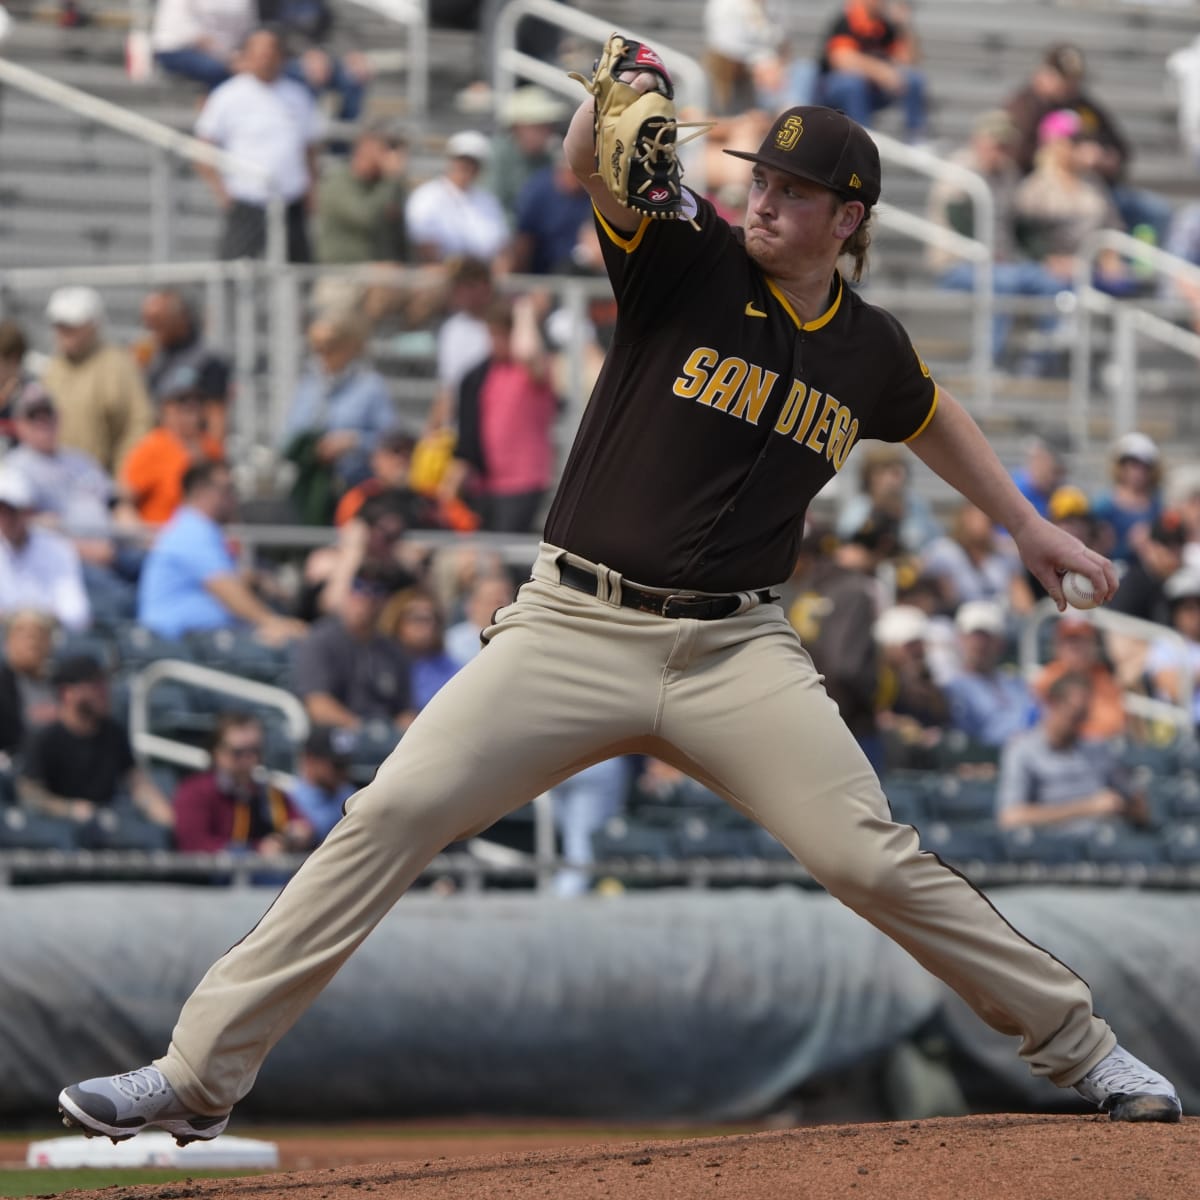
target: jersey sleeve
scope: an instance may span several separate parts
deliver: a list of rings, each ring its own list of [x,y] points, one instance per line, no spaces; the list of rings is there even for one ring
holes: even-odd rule
[[[619,307],[618,340],[633,340],[676,314],[684,296],[694,297],[733,233],[710,202],[685,187],[681,217],[673,220],[644,218],[632,233],[616,230],[593,208],[604,263]]]
[[[888,313],[877,310],[882,323],[877,340],[879,347],[877,367],[881,379],[885,381],[882,394],[863,432],[863,436],[889,442],[908,442],[923,431],[933,417],[938,401],[938,389],[925,363],[920,357],[900,323]]]

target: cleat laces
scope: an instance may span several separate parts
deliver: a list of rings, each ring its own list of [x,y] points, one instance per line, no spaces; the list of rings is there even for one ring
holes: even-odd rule
[[[145,1067],[113,1077],[113,1086],[125,1096],[135,1102],[158,1095],[166,1096],[170,1090],[164,1076],[155,1067]]]

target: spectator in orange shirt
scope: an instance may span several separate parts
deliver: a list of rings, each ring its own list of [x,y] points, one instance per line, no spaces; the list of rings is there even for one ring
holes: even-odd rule
[[[1081,736],[1089,740],[1103,740],[1125,733],[1126,721],[1122,689],[1112,668],[1106,660],[1097,628],[1084,618],[1066,617],[1058,620],[1055,631],[1055,655],[1034,678],[1033,690],[1041,703],[1045,705],[1051,686],[1065,675],[1081,675],[1089,679],[1091,699]]]
[[[196,367],[186,364],[174,368],[159,386],[160,424],[141,438],[131,450],[122,468],[122,483],[132,497],[141,521],[160,526],[170,519],[183,501],[183,476],[193,464],[202,460],[221,461],[224,456],[221,444],[206,431],[205,411],[206,401]]]

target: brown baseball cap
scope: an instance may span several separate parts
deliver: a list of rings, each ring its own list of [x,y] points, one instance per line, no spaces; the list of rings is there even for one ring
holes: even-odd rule
[[[756,152],[725,150],[726,154],[762,164],[820,184],[847,199],[860,200],[869,208],[878,201],[881,188],[881,169],[878,149],[865,129],[840,111],[820,106],[799,106],[788,109],[777,118]]]

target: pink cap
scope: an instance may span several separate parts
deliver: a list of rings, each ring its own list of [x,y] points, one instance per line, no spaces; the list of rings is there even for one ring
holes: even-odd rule
[[[1039,143],[1044,143],[1053,138],[1068,138],[1076,135],[1082,130],[1082,120],[1077,112],[1069,109],[1060,109],[1047,114],[1038,125],[1038,137]]]

